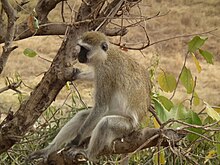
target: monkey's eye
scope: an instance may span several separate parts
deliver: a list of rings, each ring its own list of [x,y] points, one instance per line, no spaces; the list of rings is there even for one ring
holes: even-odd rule
[[[102,42],[104,43],[101,43],[101,48],[105,51],[109,50],[108,49],[108,46],[106,42]]]

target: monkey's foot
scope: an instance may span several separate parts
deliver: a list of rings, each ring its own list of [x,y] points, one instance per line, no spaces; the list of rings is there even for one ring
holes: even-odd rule
[[[88,160],[86,154],[86,152],[85,151],[81,149],[77,149],[73,147],[70,148],[70,150],[69,148],[67,152],[66,150],[67,157],[70,157],[68,158],[73,159],[77,161],[78,162],[86,162]]]
[[[48,155],[45,150],[39,150],[37,151],[36,151],[30,154],[26,160],[26,162],[30,162],[36,159],[38,159],[42,158],[44,162],[45,161],[46,161],[48,157]]]

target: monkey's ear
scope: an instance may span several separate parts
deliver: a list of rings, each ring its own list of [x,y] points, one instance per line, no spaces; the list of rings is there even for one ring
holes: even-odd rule
[[[108,49],[108,44],[106,42],[102,42],[101,44],[101,48],[105,51],[109,50]]]

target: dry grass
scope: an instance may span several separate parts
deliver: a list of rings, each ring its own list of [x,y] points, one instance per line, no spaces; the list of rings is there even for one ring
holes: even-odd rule
[[[165,13],[170,10],[169,14],[163,17],[149,20],[146,25],[148,32],[152,42],[171,37],[176,35],[191,34],[213,29],[220,26],[220,4],[219,0],[209,0],[211,1],[197,0],[191,1],[189,0],[173,1],[150,0],[148,1],[144,0],[143,3],[144,15],[152,15],[159,11]],[[11,55],[4,71],[0,78],[0,88],[4,87],[4,77],[8,76],[12,77],[16,71],[21,75],[23,81],[31,87],[33,88],[40,81],[43,72],[45,72],[51,64],[39,58],[31,58],[25,57],[22,53],[25,48],[30,48],[36,51],[42,57],[52,60],[60,46],[62,39],[57,36],[52,37],[34,37],[14,43],[20,47],[14,51]],[[197,91],[200,97],[211,104],[220,105],[220,73],[220,54],[219,56],[220,49],[218,44],[220,41],[220,29],[214,33],[214,36],[209,35],[209,40],[205,47],[207,49],[215,54],[215,65],[209,65],[204,62],[204,60],[201,60],[203,71],[198,75],[191,59],[188,60],[187,66],[194,71],[198,76]],[[160,60],[160,67],[175,74],[177,76],[182,65],[184,56],[187,50],[187,43],[191,38],[180,38],[152,46],[143,51],[144,57],[140,52],[134,51],[129,51],[135,58],[145,65],[149,65],[151,57],[158,53]],[[12,91],[8,91],[0,95],[0,108],[7,109],[12,106],[15,110],[18,106],[17,98]],[[85,83],[78,83],[79,89],[84,99],[90,103],[91,93],[91,84]],[[139,42],[142,38],[143,34],[135,29],[130,29],[128,36],[123,39],[125,41]],[[175,98],[176,101],[182,100],[187,97],[184,89],[179,88]],[[57,98],[57,102],[59,103],[64,100],[68,92],[64,89],[61,95]],[[59,12],[55,10],[55,19],[59,18]],[[27,92],[31,91],[24,87],[23,86],[22,90]]]

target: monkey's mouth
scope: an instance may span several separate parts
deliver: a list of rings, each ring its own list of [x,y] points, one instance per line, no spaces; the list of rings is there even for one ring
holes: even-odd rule
[[[80,46],[80,51],[78,55],[78,61],[81,63],[87,63],[88,59],[88,57],[87,59],[88,53],[90,50],[82,46]]]

